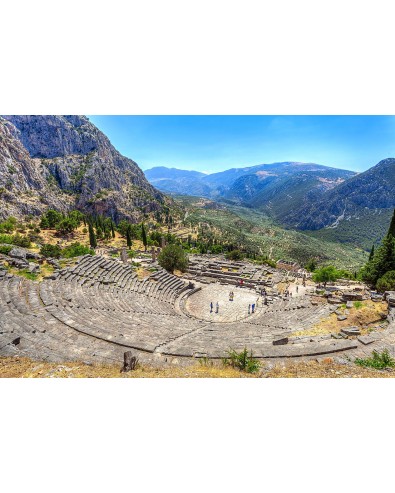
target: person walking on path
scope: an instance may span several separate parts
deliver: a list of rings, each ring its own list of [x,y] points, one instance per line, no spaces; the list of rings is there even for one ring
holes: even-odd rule
[[[255,305],[253,302],[251,309],[252,307],[252,313],[254,313],[255,309]]]
[[[213,311],[213,302],[211,302],[210,305],[210,313],[214,312]]]
[[[220,312],[219,311],[219,304],[217,300],[216,305],[216,313]]]
[[[251,304],[249,304],[248,307],[248,314],[250,314],[251,306]]]

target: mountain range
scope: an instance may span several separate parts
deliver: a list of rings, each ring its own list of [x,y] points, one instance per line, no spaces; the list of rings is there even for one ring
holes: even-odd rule
[[[132,160],[121,155],[112,145],[107,137],[84,116],[70,115],[9,116],[4,114],[0,119],[0,218],[40,213],[49,207],[64,211],[76,208],[92,214],[102,214],[110,216],[116,221],[125,217],[137,222],[145,213],[160,213],[172,203],[170,199],[156,189],[148,182],[139,166]]]
[[[385,233],[389,218],[395,205],[395,159],[388,158],[362,173],[329,167],[313,163],[285,162],[231,169],[209,175],[192,175],[192,171],[173,170],[166,168],[155,168],[145,171],[146,178],[162,191],[188,195],[200,195],[204,197],[252,208],[263,212],[283,227],[308,231],[317,236],[334,241],[349,242],[367,249],[374,243],[379,242]],[[166,181],[161,181],[162,173],[166,173]]]

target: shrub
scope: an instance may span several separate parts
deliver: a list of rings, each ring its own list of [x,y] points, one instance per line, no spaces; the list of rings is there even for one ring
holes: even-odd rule
[[[55,228],[56,226],[63,218],[62,214],[52,209],[49,209],[42,217],[40,225],[40,227],[44,229]]]
[[[241,251],[237,250],[233,250],[229,252],[224,256],[229,260],[238,261],[239,261],[244,259],[244,255]]]
[[[387,348],[380,353],[376,351],[372,352],[372,358],[361,359],[359,358],[355,359],[355,363],[360,366],[367,367],[371,367],[377,369],[382,369],[391,367],[395,367],[395,361],[389,354]]]
[[[314,272],[317,267],[317,263],[315,259],[314,258],[310,258],[305,265],[305,269],[310,272]]]
[[[188,265],[188,259],[187,255],[179,245],[171,244],[165,247],[161,252],[158,257],[158,262],[163,268],[172,273],[176,270],[185,271]]]
[[[15,227],[15,222],[10,219],[12,218],[9,218],[9,219],[5,221],[0,223],[0,233],[11,233],[14,231]]]
[[[391,271],[386,272],[377,282],[376,286],[378,291],[381,292],[392,290],[395,290],[395,271],[391,269]]]
[[[12,236],[12,243],[17,246],[28,248],[31,246],[31,242],[29,238],[18,233],[16,233],[16,234]]]
[[[13,247],[10,245],[0,245],[0,253],[6,255],[8,255],[10,251],[11,251]]]
[[[338,272],[334,266],[329,265],[315,271],[314,275],[313,273],[313,278],[314,282],[324,283],[324,286],[326,286],[327,282],[331,282],[335,281],[340,277],[340,273]]]
[[[364,304],[360,301],[355,301],[353,304],[356,309],[360,309],[363,305]]]
[[[40,248],[40,253],[44,256],[48,258],[50,257],[53,258],[59,258],[61,255],[61,248],[57,245],[45,244]]]
[[[129,258],[132,259],[136,256],[136,251],[134,250],[128,250],[127,255],[128,253]]]
[[[83,245],[78,242],[75,242],[70,245],[62,250],[62,256],[66,258],[68,258],[85,255],[88,254],[94,255],[94,250],[93,250],[88,247]]]
[[[0,232],[0,243],[4,243],[13,244],[13,236],[8,234],[1,234]]]
[[[32,281],[37,280],[39,274],[31,272],[30,271],[26,269],[22,269],[18,271],[18,275],[27,278],[25,279],[34,280]]]
[[[244,347],[244,350],[239,353],[236,351],[231,349],[228,353],[228,357],[223,359],[223,364],[240,370],[249,373],[254,373],[260,370],[260,364],[258,360],[253,358],[252,350],[248,356],[248,349]]]

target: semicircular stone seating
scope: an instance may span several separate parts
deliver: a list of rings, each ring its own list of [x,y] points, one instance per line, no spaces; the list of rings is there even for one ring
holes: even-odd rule
[[[166,357],[189,358],[198,357],[223,358],[229,349],[241,350],[247,347],[256,357],[271,358],[310,356],[345,351],[360,350],[360,345],[354,340],[335,340],[327,336],[291,338],[287,345],[273,345],[274,340],[286,337],[293,330],[303,330],[309,328],[332,309],[329,305],[313,306],[307,296],[286,301],[280,299],[267,306],[260,306],[256,313],[236,321],[225,317],[221,323],[186,312],[185,306],[202,294],[201,289],[206,289],[209,301],[210,285],[197,286],[160,268],[141,280],[133,268],[118,261],[100,256],[87,255],[80,258],[75,266],[61,270],[55,279],[46,279],[39,283],[0,271],[0,356],[17,354],[39,360],[119,363],[125,351],[133,348],[144,361],[159,361]],[[377,341],[376,346],[392,343],[395,321],[386,341]],[[255,271],[251,271],[251,276],[259,277]],[[230,286],[224,286],[225,293]]]

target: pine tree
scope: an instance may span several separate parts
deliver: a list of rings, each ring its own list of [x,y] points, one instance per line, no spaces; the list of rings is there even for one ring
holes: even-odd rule
[[[147,238],[143,222],[142,224],[142,239],[145,250],[146,252],[147,248]]]
[[[373,243],[370,253],[369,258],[369,262],[374,258],[374,254],[375,250],[374,244]]]
[[[93,228],[92,223],[89,223],[89,237],[90,247],[92,248],[96,248],[97,246],[97,242],[95,233]]]
[[[387,235],[387,236],[392,235],[395,239],[395,208],[394,211],[390,225]]]
[[[126,233],[127,245],[130,251],[132,244],[131,232],[131,228],[130,225],[127,229]]]

